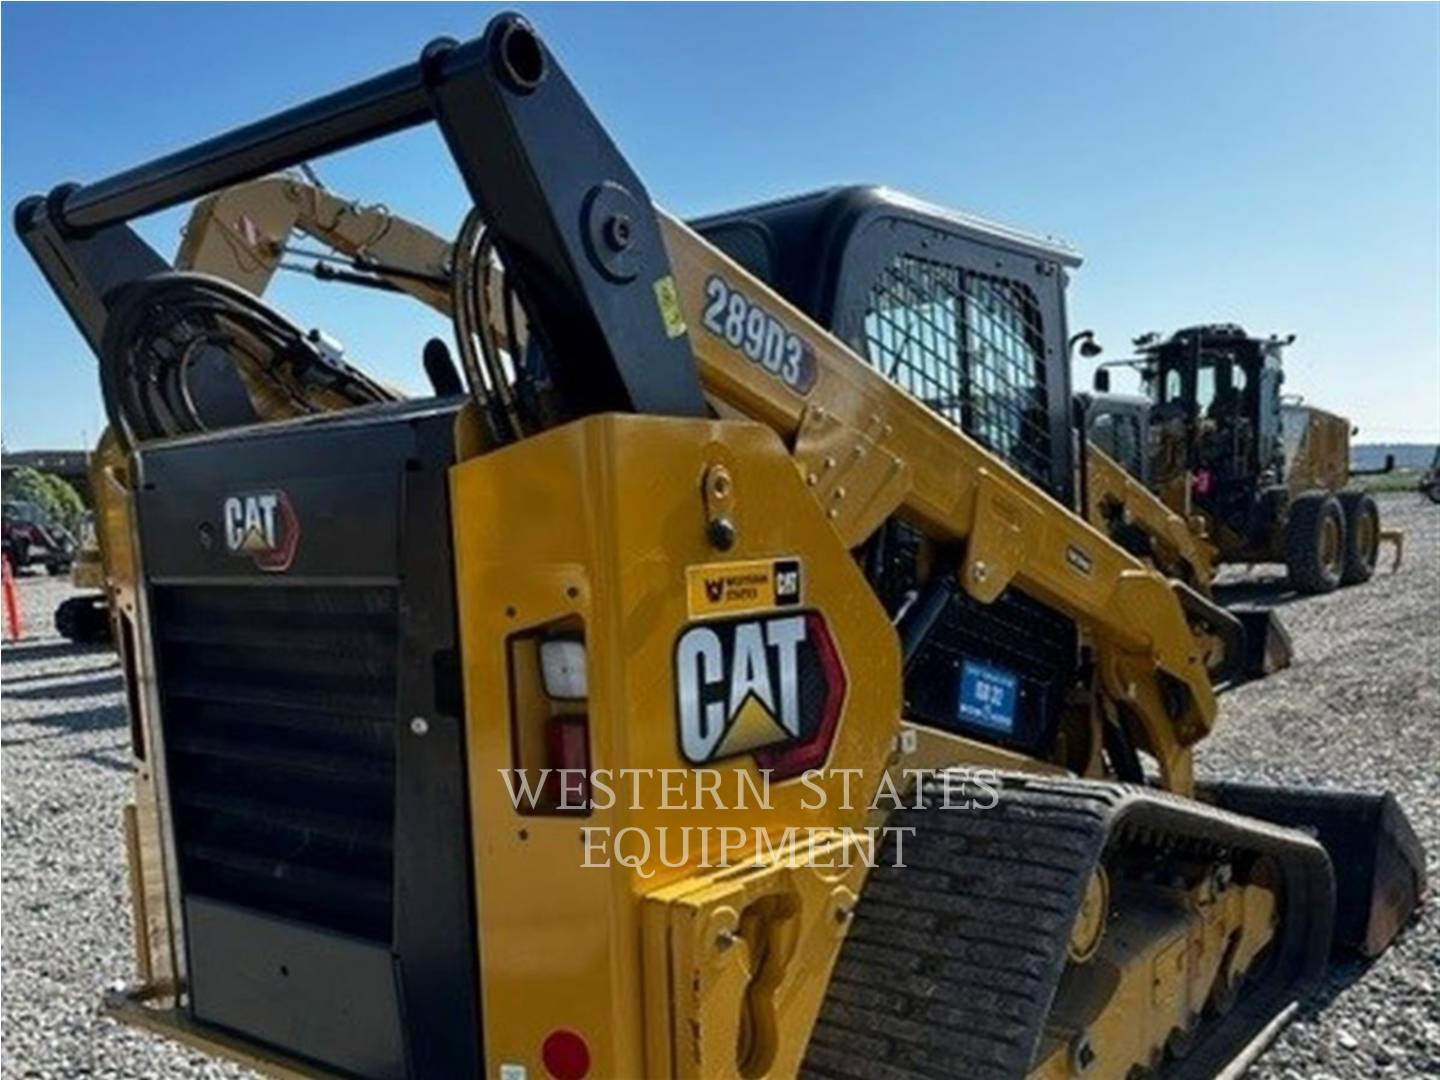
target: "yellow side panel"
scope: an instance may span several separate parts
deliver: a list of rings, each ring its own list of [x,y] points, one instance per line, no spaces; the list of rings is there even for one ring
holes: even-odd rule
[[[869,801],[892,754],[901,706],[898,644],[888,619],[773,430],[751,423],[600,415],[460,463],[452,471],[452,505],[467,716],[469,773],[487,1071],[514,1063],[541,1077],[540,1048],[547,1034],[562,1027],[582,1034],[591,1049],[591,1075],[635,1077],[644,1074],[647,1024],[645,971],[664,979],[668,964],[644,961],[641,911],[644,897],[702,872],[697,842],[677,866],[602,864],[603,854],[587,845],[587,830],[609,829],[610,844],[632,855],[663,826],[674,836],[687,826],[734,830],[865,827]],[[752,790],[764,786],[750,753],[710,762],[725,809],[690,784],[697,771],[680,753],[674,669],[677,640],[688,623],[716,616],[689,609],[692,568],[770,559],[800,561],[800,608],[822,614],[845,673],[845,694],[823,781],[824,803],[798,778],[770,786],[767,811]],[[613,806],[600,790],[589,814],[519,814],[501,772],[513,761],[507,638],[561,620],[583,623],[587,653],[589,758],[591,769],[651,770],[612,779]],[[721,464],[733,479],[734,547],[719,553],[708,542],[701,478]],[[852,770],[850,805],[844,806],[841,770]],[[809,1030],[785,1032],[784,1056]],[[668,1032],[651,1032],[652,1050],[669,1044]],[[736,781],[743,776],[753,785],[742,806]]]

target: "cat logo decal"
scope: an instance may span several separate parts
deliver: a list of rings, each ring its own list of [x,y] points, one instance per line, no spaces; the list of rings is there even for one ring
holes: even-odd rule
[[[680,750],[686,761],[697,765],[751,753],[760,767],[789,773],[786,763],[802,759],[823,762],[837,726],[846,691],[846,677],[824,617],[812,610],[692,623],[683,630],[675,646],[676,703]]]
[[[222,517],[226,549],[232,555],[250,558],[260,570],[276,572],[287,570],[293,561],[300,537],[299,521],[286,494],[279,490],[248,493],[226,497],[222,505]]]

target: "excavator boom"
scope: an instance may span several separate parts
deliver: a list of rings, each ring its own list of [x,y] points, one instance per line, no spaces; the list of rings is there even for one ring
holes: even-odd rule
[[[351,277],[338,279],[361,283],[379,280],[446,315],[451,314],[451,243],[379,205],[366,205],[340,198],[325,188],[290,176],[274,176],[229,188],[200,200],[193,209],[175,262],[177,269],[193,269],[220,276],[260,297],[287,256],[298,253],[290,239],[298,233],[351,260]],[[344,273],[322,260],[311,271],[323,280]]]

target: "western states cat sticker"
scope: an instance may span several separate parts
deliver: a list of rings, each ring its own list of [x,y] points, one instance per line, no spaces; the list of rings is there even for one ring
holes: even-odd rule
[[[688,612],[692,619],[710,616],[800,606],[803,596],[802,566],[799,558],[780,558],[694,565],[687,568],[686,583]]]

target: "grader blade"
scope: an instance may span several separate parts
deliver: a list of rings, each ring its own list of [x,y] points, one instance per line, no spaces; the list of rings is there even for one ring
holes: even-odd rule
[[[1228,609],[1241,623],[1244,628],[1245,651],[1243,667],[1246,682],[1268,676],[1291,666],[1293,655],[1292,641],[1288,632],[1272,610],[1258,607],[1236,606]]]

